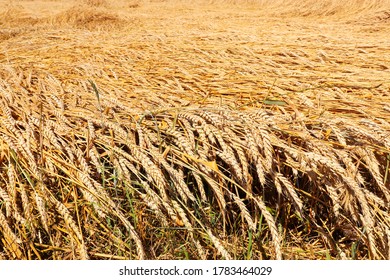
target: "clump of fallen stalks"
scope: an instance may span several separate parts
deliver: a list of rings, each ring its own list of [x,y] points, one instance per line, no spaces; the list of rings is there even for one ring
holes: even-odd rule
[[[0,254],[7,259],[141,259],[147,258],[236,259],[269,259],[300,258],[300,251],[315,250],[309,258],[352,258],[385,259],[390,257],[389,173],[390,151],[389,133],[390,125],[387,118],[345,118],[324,113],[315,117],[308,117],[291,104],[248,109],[244,111],[217,106],[185,106],[156,97],[150,98],[151,109],[142,109],[129,102],[118,100],[103,91],[92,80],[84,82],[85,97],[80,99],[71,92],[66,92],[55,78],[40,80],[19,75],[20,81],[14,83],[3,81],[0,86],[0,169]]]

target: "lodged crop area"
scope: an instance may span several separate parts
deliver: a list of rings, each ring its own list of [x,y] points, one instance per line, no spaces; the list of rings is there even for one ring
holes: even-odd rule
[[[342,4],[334,0],[190,1],[108,1],[17,0],[0,2],[0,259],[390,259],[390,7],[389,0],[349,0]]]

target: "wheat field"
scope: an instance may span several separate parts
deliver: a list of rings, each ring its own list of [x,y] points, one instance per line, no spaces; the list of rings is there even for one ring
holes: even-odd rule
[[[390,22],[390,0],[312,0],[206,1],[90,0],[76,1],[54,0],[0,0],[0,259],[292,259],[390,259]]]

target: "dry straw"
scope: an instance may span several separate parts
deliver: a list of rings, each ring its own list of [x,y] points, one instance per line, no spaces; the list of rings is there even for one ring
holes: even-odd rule
[[[117,15],[112,1],[87,1],[82,5],[34,20],[34,30],[25,22],[32,18],[27,13],[2,13],[7,19],[20,17],[20,25],[7,21],[7,27],[14,31],[15,38],[1,37],[0,46],[8,51],[0,56],[0,256],[9,259],[136,259],[155,258],[232,259],[335,258],[387,259],[389,255],[390,142],[388,63],[389,58],[380,36],[384,21],[376,19],[376,27],[367,26],[370,16],[389,3],[373,1],[370,10],[367,1],[348,1],[358,5],[351,16],[343,18],[346,10],[334,1],[321,8],[312,1],[303,1],[305,14],[285,5],[278,9],[294,23],[288,28],[275,20],[272,26],[264,19],[269,28],[257,28],[264,12],[272,3],[265,0],[261,9],[253,9],[257,1],[247,1],[251,8],[235,11],[240,17],[231,17],[231,29],[227,30],[222,17],[207,15],[201,8],[193,15],[175,17],[177,12],[165,4],[131,8],[134,21],[124,16],[126,7]],[[317,22],[311,16],[323,16],[328,22],[319,35]],[[363,40],[358,36],[345,40],[345,27],[353,34],[367,34]],[[302,15],[308,32],[301,36]],[[354,21],[361,16],[367,20],[360,23]],[[150,11],[137,14],[138,8]],[[143,23],[134,27],[128,22]],[[287,45],[281,49],[282,39]],[[242,17],[248,22],[242,26]]]

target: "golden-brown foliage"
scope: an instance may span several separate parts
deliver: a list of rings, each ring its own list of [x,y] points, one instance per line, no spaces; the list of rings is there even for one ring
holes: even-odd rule
[[[115,14],[105,9],[100,8],[100,5],[95,5],[89,4],[88,6],[80,5],[72,7],[71,8],[48,19],[49,22],[54,25],[61,25],[59,26],[67,25],[78,28],[95,28],[99,27],[108,28],[116,26],[114,25],[119,25],[124,22]]]
[[[389,55],[383,35],[388,29],[385,21],[371,18],[372,25],[367,26],[369,16],[384,8],[387,2],[356,1],[361,10],[347,17],[335,1],[320,7],[312,1],[300,1],[308,14],[294,12],[294,7],[282,6],[284,19],[264,15],[270,1],[253,1],[238,11],[226,6],[218,11],[218,3],[205,7],[170,1],[146,3],[136,7],[110,1],[88,1],[80,6],[72,4],[54,14],[36,15],[26,7],[18,7],[18,13],[5,9],[0,23],[0,257],[11,259],[164,259],[168,258],[219,259],[344,258],[385,259],[390,257],[389,239],[390,159]],[[310,15],[321,15],[321,22],[310,19]]]

